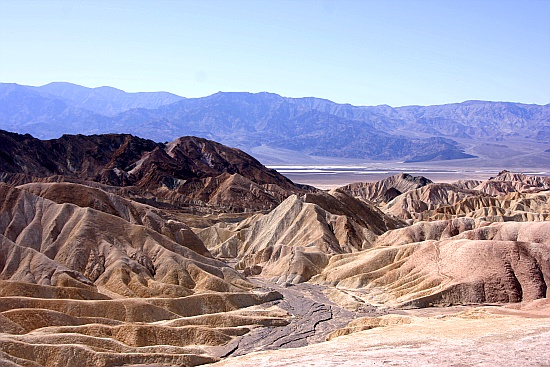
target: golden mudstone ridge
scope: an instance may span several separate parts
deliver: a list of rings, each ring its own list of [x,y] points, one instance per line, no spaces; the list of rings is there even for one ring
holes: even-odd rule
[[[57,184],[30,184],[17,188],[0,183],[0,242],[2,250],[0,254],[0,306],[2,363],[13,365],[31,365],[56,366],[68,362],[83,366],[141,364],[195,365],[213,362],[216,358],[209,348],[223,345],[257,327],[287,324],[287,313],[277,308],[265,309],[259,305],[281,298],[276,292],[260,292],[239,273],[213,258],[189,227],[157,209],[81,185],[61,183]]]

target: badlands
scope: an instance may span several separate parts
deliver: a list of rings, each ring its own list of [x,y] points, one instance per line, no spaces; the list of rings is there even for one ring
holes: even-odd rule
[[[127,135],[67,135],[52,141],[0,131],[0,366],[242,366],[426,366],[550,366],[550,314],[550,178],[505,171],[485,180],[468,180],[437,184],[426,178],[400,174],[375,182],[355,183],[328,191],[296,184],[242,152],[204,139],[185,137],[163,144]]]

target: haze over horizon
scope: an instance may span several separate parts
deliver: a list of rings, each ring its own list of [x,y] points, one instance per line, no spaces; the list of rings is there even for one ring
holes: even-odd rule
[[[90,89],[96,89],[107,88],[119,90],[119,91],[132,94],[137,93],[169,93],[179,97],[182,97],[188,99],[199,99],[211,96],[220,93],[243,93],[258,94],[265,93],[278,95],[284,98],[298,99],[305,98],[313,98],[326,100],[344,105],[348,104],[353,106],[362,107],[372,107],[388,105],[393,108],[419,106],[433,106],[455,104],[459,104],[471,101],[490,102],[501,102],[508,103],[508,102],[528,105],[529,104],[542,106],[550,104],[550,102],[546,103],[528,103],[508,101],[503,100],[499,101],[495,100],[489,100],[471,99],[462,101],[454,102],[440,103],[432,105],[409,105],[395,106],[384,103],[376,105],[356,105],[346,102],[337,102],[328,98],[313,96],[291,97],[268,91],[249,92],[247,91],[238,92],[232,91],[218,91],[204,96],[188,97],[174,93],[170,91],[164,90],[138,91],[130,91],[124,90],[115,86],[107,85],[103,85],[95,87],[91,87],[74,83],[62,81],[53,81],[42,85],[25,85],[13,82],[15,84],[23,86],[36,87],[43,87],[55,84],[62,84],[73,85]]]
[[[166,91],[188,98],[208,96],[219,91],[255,93],[265,91],[288,97],[318,97],[341,103],[369,106],[384,104],[392,106],[445,104],[473,100],[503,101],[545,105],[550,102],[550,25],[547,21],[550,11],[550,1],[452,1],[442,3],[427,1],[399,1],[242,1],[228,2],[216,1],[154,2],[137,1],[91,2],[48,1],[0,1],[0,82],[10,82],[26,85],[42,85],[55,81],[69,82],[88,87],[110,86],[129,92]]]

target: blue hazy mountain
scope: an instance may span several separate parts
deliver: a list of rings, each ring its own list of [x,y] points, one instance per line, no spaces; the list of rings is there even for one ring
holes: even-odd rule
[[[54,82],[43,86],[31,88],[46,96],[49,95],[65,101],[73,107],[84,109],[103,115],[111,116],[135,108],[141,108],[152,109],[182,100],[185,98],[166,92],[149,92],[127,93],[121,90],[111,87],[106,86],[95,88],[89,88],[65,82]]]
[[[535,146],[535,151],[545,152],[535,144],[546,144],[550,124],[550,105],[531,105],[507,102],[468,101],[461,103],[432,106],[410,106],[394,108],[389,106],[354,106],[347,104],[339,104],[320,98],[288,98],[270,93],[220,92],[204,98],[183,98],[165,92],[151,93],[128,93],[111,87],[87,88],[68,83],[53,83],[40,87],[30,87],[13,84],[0,84],[0,129],[29,134],[41,138],[55,138],[63,134],[128,133],[159,141],[171,141],[180,136],[193,135],[210,139],[248,151],[260,146],[293,151],[297,153],[320,156],[388,160],[400,159],[414,161],[459,159],[473,157],[476,149],[482,151],[486,144]],[[465,148],[471,148],[467,154]]]

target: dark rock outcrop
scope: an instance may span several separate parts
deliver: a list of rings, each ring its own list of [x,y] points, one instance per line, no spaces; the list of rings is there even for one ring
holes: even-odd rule
[[[292,193],[301,193],[305,191],[274,170],[268,169],[246,153],[205,139],[193,137],[182,137],[171,143],[163,144],[125,134],[91,135],[65,135],[58,139],[42,141],[31,136],[0,131],[0,179],[11,184],[21,184],[36,181],[55,182],[59,181],[92,182],[126,189],[116,191],[136,199],[148,199],[150,203],[167,204],[177,206],[196,204],[233,210],[266,210],[274,207]]]

